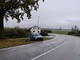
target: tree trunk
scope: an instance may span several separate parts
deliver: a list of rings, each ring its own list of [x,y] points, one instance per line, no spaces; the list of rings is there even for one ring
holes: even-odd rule
[[[4,16],[4,10],[2,9],[0,9],[0,39],[4,39],[4,20],[3,22]]]

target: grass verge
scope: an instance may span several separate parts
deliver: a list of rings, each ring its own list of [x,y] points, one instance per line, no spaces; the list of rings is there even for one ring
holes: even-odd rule
[[[27,38],[14,38],[16,39],[12,39],[0,40],[0,49],[5,48],[16,46],[28,44],[36,42],[39,42],[37,41],[31,41]],[[51,39],[52,38],[44,38],[43,41]]]

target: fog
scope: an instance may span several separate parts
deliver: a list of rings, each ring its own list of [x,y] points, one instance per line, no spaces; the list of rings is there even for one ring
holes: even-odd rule
[[[22,28],[26,28],[31,27],[35,25],[38,25],[38,19],[39,21],[39,26],[42,28],[58,28],[69,29],[74,26],[76,25],[77,26],[80,28],[80,0],[45,0],[45,2],[44,3],[40,1],[39,4],[40,6],[37,12],[33,10],[32,13],[32,18],[31,19],[27,19],[26,15],[25,17],[24,15],[24,20],[19,23],[16,23],[18,22],[14,19],[13,21],[10,17],[9,20],[7,23],[4,19],[4,27],[14,27],[18,26]],[[38,18],[39,15],[39,20]]]

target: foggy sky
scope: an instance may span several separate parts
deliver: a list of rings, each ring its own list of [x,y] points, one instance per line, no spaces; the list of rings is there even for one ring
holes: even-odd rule
[[[22,22],[18,23],[17,22],[15,19],[13,21],[10,17],[8,22],[6,22],[4,20],[4,27],[14,27],[18,26],[24,28],[31,27],[38,24],[38,15],[40,17],[39,20],[39,26],[43,28],[62,28],[67,29],[72,27],[76,25],[80,28],[80,0],[45,0],[45,2],[44,3],[40,1],[40,3],[39,1],[40,6],[37,12],[36,11],[32,11],[32,18],[31,19],[27,19],[26,15],[25,17],[24,15],[24,20]]]

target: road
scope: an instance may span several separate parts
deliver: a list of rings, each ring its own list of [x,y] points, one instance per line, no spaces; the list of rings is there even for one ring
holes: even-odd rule
[[[55,37],[53,39],[46,41],[34,43],[20,46],[12,47],[10,48],[0,49],[0,60],[80,60],[80,38],[79,37],[71,36],[63,35],[55,34]],[[52,33],[51,35],[53,35]]]

